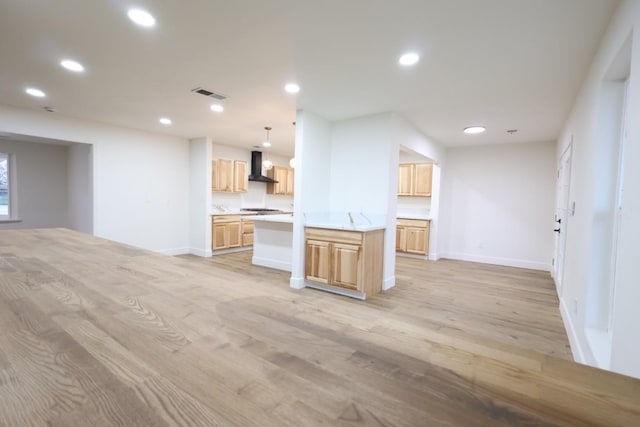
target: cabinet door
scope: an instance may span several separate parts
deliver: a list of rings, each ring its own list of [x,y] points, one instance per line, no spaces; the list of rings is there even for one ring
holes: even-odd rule
[[[290,168],[287,169],[286,188],[286,194],[289,195],[293,195],[294,193],[294,169]]]
[[[398,196],[408,196],[412,195],[413,179],[413,164],[400,164],[399,168],[398,185]]]
[[[361,260],[360,253],[360,246],[337,243],[333,243],[331,257],[332,261],[331,270],[331,280],[330,284],[336,286],[359,291],[361,290],[361,281],[360,264]]]
[[[242,220],[242,246],[244,247],[253,245],[254,229],[254,221],[250,220]]]
[[[233,162],[233,172],[234,176],[233,183],[233,192],[248,192],[248,167],[247,162],[237,160]]]
[[[418,227],[406,227],[406,252],[411,253],[425,255],[426,253],[427,241],[427,237],[428,233],[426,228]]]
[[[242,246],[244,247],[249,246],[253,246],[254,234],[252,233],[246,233],[242,235]]]
[[[275,178],[278,182],[276,186],[275,194],[283,195],[287,194],[287,168],[282,167],[274,166],[275,171]]]
[[[213,224],[212,243],[212,250],[224,249],[228,247],[228,239],[227,224]]]
[[[213,175],[212,179],[213,187],[213,191],[227,192],[231,192],[233,189],[233,161],[224,159],[215,159],[213,165]]]
[[[431,197],[432,181],[432,164],[415,164],[414,172],[413,187],[413,195],[418,196]]]
[[[212,160],[212,191],[222,191],[220,190],[219,169],[219,164],[217,159]]]
[[[405,252],[406,250],[406,231],[405,227],[400,226],[396,226],[396,251],[399,252]]]
[[[227,224],[228,240],[228,247],[232,248],[236,247],[240,247],[242,243],[242,237],[241,222],[231,223]]]
[[[306,240],[305,267],[305,277],[307,280],[325,284],[329,284],[330,252],[330,245],[328,242],[312,240]]]

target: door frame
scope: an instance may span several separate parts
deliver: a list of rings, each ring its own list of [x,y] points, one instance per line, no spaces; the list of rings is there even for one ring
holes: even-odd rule
[[[573,144],[573,134],[570,142],[563,152],[558,162],[556,189],[556,221],[559,217],[558,212],[563,208],[565,213],[564,223],[557,224],[560,231],[555,237],[554,253],[552,274],[556,287],[558,297],[562,296],[564,270],[565,262],[566,240],[570,201],[571,174],[572,166]],[[566,191],[566,199],[564,206],[560,206],[562,199],[562,192]],[[558,254],[561,254],[562,263],[558,263]],[[565,182],[566,177],[566,188],[561,184]],[[563,163],[567,163],[567,168],[563,167]]]

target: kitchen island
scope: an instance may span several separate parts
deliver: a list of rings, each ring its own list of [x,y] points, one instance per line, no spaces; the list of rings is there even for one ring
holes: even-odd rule
[[[292,214],[279,214],[277,215],[262,215],[248,216],[244,218],[254,220],[253,241],[253,251],[252,264],[273,268],[290,272],[292,268],[293,217]]]

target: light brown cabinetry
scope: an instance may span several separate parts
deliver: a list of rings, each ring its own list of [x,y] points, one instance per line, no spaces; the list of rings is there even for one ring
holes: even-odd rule
[[[248,164],[244,161],[234,160],[233,165],[234,163],[233,171],[234,169],[233,190],[235,192],[248,192]]]
[[[214,251],[223,249],[236,248],[242,246],[242,228],[241,217],[238,215],[216,215],[212,217],[212,250]]]
[[[399,252],[421,255],[427,255],[428,250],[430,222],[426,220],[405,219],[399,218],[397,220],[396,235],[396,251]]]
[[[267,176],[279,182],[276,183],[271,183],[267,184],[267,194],[284,195],[293,195],[294,191],[294,169],[287,167],[279,166],[275,166],[267,172]]]
[[[254,230],[254,220],[248,220],[242,219],[242,246],[244,247],[249,246],[253,246]]]
[[[398,189],[398,196],[406,196],[431,197],[432,183],[433,165],[430,163],[412,163],[410,164],[399,164]]]
[[[362,293],[364,297],[380,292],[382,285],[382,275],[384,230],[377,230],[366,232],[338,230],[306,227],[305,232],[306,245],[305,256],[305,278],[309,281]]]
[[[312,281],[324,284],[329,284],[330,260],[330,243],[326,241],[307,239],[306,243],[305,260],[305,271],[306,279]]]
[[[212,167],[212,190],[218,192],[248,192],[248,165],[246,161],[222,159],[214,159]]]

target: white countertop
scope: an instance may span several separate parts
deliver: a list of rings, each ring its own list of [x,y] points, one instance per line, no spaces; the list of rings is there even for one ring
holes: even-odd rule
[[[404,213],[398,212],[396,216],[397,218],[408,219],[427,220],[431,220],[431,216],[430,213]]]
[[[290,214],[273,214],[271,215],[257,215],[245,216],[244,219],[248,219],[256,221],[267,222],[291,223],[293,223],[293,216]]]
[[[310,227],[332,229],[364,232],[382,229],[386,229],[386,225],[382,224],[369,224],[365,225],[355,224],[357,225],[346,224],[342,222],[323,222],[321,221],[317,222],[313,221],[309,222],[309,221],[305,223],[305,227]]]
[[[341,230],[359,231],[363,232],[382,229],[386,229],[386,220],[384,216],[380,215],[351,212],[321,212],[305,214],[305,226],[310,227],[323,228]]]
[[[209,215],[215,216],[222,215],[256,215],[259,213],[256,211],[254,211],[235,209],[220,210],[213,208],[209,211]],[[288,209],[280,209],[283,214],[293,213]],[[278,209],[277,207],[272,209]]]
[[[214,216],[225,215],[254,215],[258,213],[254,211],[236,210],[230,210],[222,211],[214,209],[210,210],[210,215],[216,215]]]

